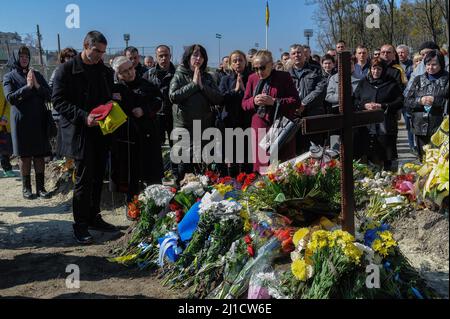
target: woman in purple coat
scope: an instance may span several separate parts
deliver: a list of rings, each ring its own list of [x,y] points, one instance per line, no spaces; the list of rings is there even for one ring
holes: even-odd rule
[[[250,76],[247,84],[242,106],[244,110],[252,115],[252,151],[254,166],[254,171],[263,173],[270,163],[268,154],[259,146],[261,140],[265,135],[268,129],[273,124],[277,103],[279,106],[279,116],[283,115],[290,119],[294,118],[296,109],[300,106],[300,103],[297,91],[289,73],[281,71],[277,71],[273,69],[273,58],[271,52],[266,50],[259,50],[253,58],[253,68],[255,73]],[[295,139],[293,139],[282,148],[278,155],[278,160],[283,161],[295,157]]]

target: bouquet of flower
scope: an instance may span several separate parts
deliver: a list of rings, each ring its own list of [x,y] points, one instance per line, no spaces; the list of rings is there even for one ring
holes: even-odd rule
[[[314,159],[311,159],[305,162],[299,162],[294,165],[289,164],[273,172],[269,172],[258,181],[252,189],[246,192],[246,196],[252,209],[256,211],[262,209],[271,208],[280,209],[280,212],[287,213],[290,218],[301,215],[299,211],[305,214],[309,213],[314,214],[320,212],[326,212],[329,214],[334,211],[339,212],[339,200],[340,185],[339,164],[335,159],[324,163]],[[292,210],[292,214],[288,213]]]
[[[273,237],[265,243],[257,252],[256,257],[248,260],[248,261],[237,276],[226,294],[226,296],[223,290],[219,297],[224,297],[224,299],[234,299],[238,298],[244,294],[247,290],[249,286],[250,279],[253,273],[259,269],[256,267],[264,267],[264,265],[270,265],[275,257],[277,256],[280,245],[280,241],[275,237]]]
[[[313,277],[311,285],[305,294],[303,298],[312,299],[327,299],[333,297],[341,279],[347,274],[355,271],[356,266],[360,264],[362,253],[354,243],[355,241],[354,237],[348,233],[338,230],[331,232],[320,230],[312,233],[311,240],[308,244],[308,248],[312,251]],[[296,264],[293,264],[293,273],[295,270],[296,277],[305,280],[309,277],[308,261],[300,259]]]
[[[206,252],[201,259],[197,260],[197,264],[203,265],[195,276],[195,296],[199,298],[207,296],[211,290],[211,288],[220,278],[216,273],[218,268],[224,264],[222,263],[217,263],[229,250],[233,242],[243,235],[243,222],[239,215],[229,216],[230,217],[221,218],[219,222],[214,225],[214,229],[210,236],[210,245]]]

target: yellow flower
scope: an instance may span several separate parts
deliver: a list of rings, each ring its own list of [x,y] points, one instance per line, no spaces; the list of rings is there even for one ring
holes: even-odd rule
[[[381,256],[386,257],[392,253],[393,253],[393,248],[397,246],[397,242],[394,239],[392,233],[388,231],[383,231],[385,232],[378,232],[378,234],[380,238],[376,239],[372,244],[372,249],[376,252],[380,254]]]
[[[317,250],[318,249],[322,249],[327,247],[329,243],[329,238],[330,232],[323,230],[318,230],[313,233],[312,236],[311,240],[308,244],[308,248],[312,250],[313,252]]]
[[[250,231],[252,227],[250,220],[250,218],[247,209],[243,208],[245,209],[241,210],[240,215],[244,222],[244,232],[246,232],[246,233]]]
[[[352,243],[350,243],[344,246],[343,249],[343,251],[346,256],[353,262],[356,264],[359,264],[360,262],[361,257],[363,253]]]
[[[214,186],[219,192],[222,196],[223,196],[229,192],[233,190],[233,186],[231,185],[218,184]]]
[[[293,274],[298,280],[302,281],[306,281],[308,278],[308,266],[304,260],[302,259],[296,259],[291,265],[291,270]]]
[[[307,228],[301,228],[294,234],[293,238],[293,242],[296,248],[297,247],[298,247],[299,242],[309,234],[309,229]]]

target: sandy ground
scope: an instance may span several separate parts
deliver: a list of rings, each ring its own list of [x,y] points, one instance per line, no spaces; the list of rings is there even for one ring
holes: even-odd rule
[[[37,199],[32,201],[25,201],[21,195],[21,181],[17,178],[0,178],[0,297],[57,298],[177,298],[181,296],[163,287],[155,277],[135,269],[130,269],[117,264],[108,262],[107,258],[111,257],[110,244],[121,236],[129,225],[124,213],[124,208],[109,209],[102,212],[105,220],[120,227],[121,233],[114,234],[91,232],[95,240],[95,245],[85,247],[79,246],[72,237],[72,218],[70,194],[66,196],[58,195],[48,200]],[[66,284],[67,275],[66,267],[72,264],[78,265],[80,270],[80,289],[67,289]],[[120,207],[121,198],[118,194],[114,200]],[[110,192],[104,196],[113,196]]]

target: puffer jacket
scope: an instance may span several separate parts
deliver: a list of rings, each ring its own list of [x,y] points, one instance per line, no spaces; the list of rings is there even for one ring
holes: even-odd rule
[[[419,76],[415,77],[413,82],[405,98],[405,104],[409,113],[411,114],[412,118],[413,134],[421,136],[431,136],[436,132],[442,122],[445,108],[448,107],[449,73],[444,70],[444,74],[438,79],[434,81],[430,81],[426,73]],[[429,115],[424,117],[424,106],[419,103],[421,97],[430,95],[434,96],[434,101],[431,109]]]
[[[170,84],[169,97],[173,105],[172,109],[174,122],[174,127],[185,128],[189,129],[193,127],[193,120],[200,120],[202,123],[202,127],[207,127],[211,125],[213,121],[213,116],[212,107],[222,104],[223,99],[213,78],[209,73],[205,72],[201,73],[203,88],[193,82],[193,71],[180,65],[177,69],[173,78]]]

